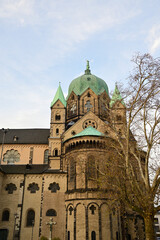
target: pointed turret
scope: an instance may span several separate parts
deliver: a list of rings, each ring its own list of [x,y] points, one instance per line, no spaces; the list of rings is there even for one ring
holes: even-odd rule
[[[115,88],[115,89],[112,96],[110,103],[110,105],[111,109],[113,105],[118,101],[121,102],[125,107],[125,104],[122,97],[121,96],[120,92],[116,83]]]
[[[62,104],[66,107],[66,100],[65,100],[63,92],[61,88],[60,84],[59,82],[59,86],[53,100],[51,103],[51,107],[58,101],[56,100],[60,100]]]

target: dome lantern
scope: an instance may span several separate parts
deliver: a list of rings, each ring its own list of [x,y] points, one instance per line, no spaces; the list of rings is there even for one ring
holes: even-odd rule
[[[87,64],[85,72],[86,76],[87,75],[91,74],[89,63],[88,59],[87,61]]]

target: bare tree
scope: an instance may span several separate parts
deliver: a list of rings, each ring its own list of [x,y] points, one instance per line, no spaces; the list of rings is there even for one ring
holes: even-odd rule
[[[134,211],[144,218],[145,228],[146,240],[155,240],[154,223],[154,216],[160,209],[160,129],[160,59],[155,59],[147,53],[143,55],[136,55],[133,59],[135,66],[133,73],[129,76],[129,87],[123,93],[125,97],[125,103],[126,119],[123,124],[122,132],[119,132],[119,125],[112,121],[109,123],[113,133],[113,137],[111,140],[110,151],[115,152],[110,160],[105,162],[105,167],[99,170],[103,179],[103,186],[104,183],[112,188],[114,197],[119,200],[130,209]],[[116,103],[111,107],[111,113],[118,111]],[[123,98],[119,98],[118,101],[121,105]]]

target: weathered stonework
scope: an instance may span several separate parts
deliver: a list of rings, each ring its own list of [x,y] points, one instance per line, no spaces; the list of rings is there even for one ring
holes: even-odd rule
[[[104,81],[91,74],[88,66],[84,75],[70,85],[67,101],[65,101],[60,85],[51,106],[51,114],[50,129],[44,130],[43,133],[38,130],[30,130],[30,134],[26,135],[22,131],[14,130],[7,133],[5,137],[5,142],[2,156],[10,149],[18,151],[20,157],[20,161],[10,165],[2,161],[2,166],[0,170],[0,236],[4,237],[8,234],[7,240],[12,240],[14,234],[14,239],[25,240],[31,239],[38,240],[42,236],[49,237],[49,227],[46,223],[52,218],[57,224],[53,226],[53,237],[58,237],[62,240],[100,240],[145,239],[143,219],[133,213],[121,211],[120,205],[115,206],[111,200],[109,190],[105,188],[105,183],[99,183],[99,170],[104,169],[104,163],[109,160],[113,153],[111,146],[111,140],[115,135],[108,122],[112,122],[122,136],[125,130],[125,126],[126,116],[124,103],[120,100],[112,102],[112,106],[110,106],[110,98],[108,92],[108,87]],[[9,221],[3,221],[2,215],[5,210],[9,211]],[[91,134],[87,135],[85,130],[90,128]],[[31,209],[34,215],[30,216]],[[0,135],[1,143],[3,136]],[[2,146],[0,146],[0,153],[2,150]],[[45,155],[47,149],[49,153]],[[32,223],[27,225],[27,221]],[[84,89],[84,80],[86,89]]]

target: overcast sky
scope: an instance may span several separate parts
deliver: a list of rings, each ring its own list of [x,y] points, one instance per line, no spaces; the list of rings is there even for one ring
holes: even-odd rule
[[[90,60],[91,72],[96,75],[105,80],[111,92],[114,88],[115,82],[121,82],[126,85],[127,77],[133,66],[130,60],[134,54],[138,52],[143,53],[149,52],[155,57],[160,57],[160,0],[71,0],[0,0],[0,86],[1,90],[0,97],[0,128],[49,128],[50,118],[50,105],[60,81],[62,89],[66,97],[70,82],[76,77],[84,73],[86,65],[86,60]]]

